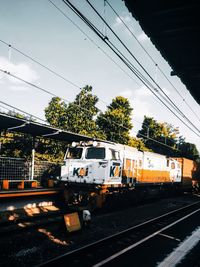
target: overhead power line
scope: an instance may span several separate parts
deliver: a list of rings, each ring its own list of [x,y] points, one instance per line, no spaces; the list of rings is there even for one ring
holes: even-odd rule
[[[19,112],[20,112],[30,117],[30,118],[34,118],[39,120],[40,121],[45,122],[43,123],[48,123],[46,121],[37,116],[31,114],[21,109],[15,107],[11,105],[0,100],[0,103],[8,107],[18,111]],[[12,110],[8,109],[7,107],[6,109],[12,112]]]
[[[88,40],[92,43],[106,55],[112,62],[116,65],[130,78],[136,83],[140,86],[135,79],[131,76],[123,69],[121,67],[118,63],[116,63],[112,57],[107,53],[90,37],[89,36],[86,32],[81,29],[81,27],[70,18],[69,17],[66,13],[61,10],[53,1],[49,0],[48,0],[60,13],[76,27],[80,32],[86,36]],[[98,99],[107,106],[110,105],[104,101],[100,98]],[[137,122],[141,124],[144,124],[144,122],[140,122],[134,119],[132,119],[132,120]],[[106,0],[104,0],[104,12],[105,10],[105,4]],[[106,35],[106,31],[105,29],[105,33]],[[157,100],[156,96],[155,99]],[[159,100],[158,103],[160,103]]]
[[[39,90],[50,95],[54,97],[58,97],[65,102],[69,103],[71,102],[67,99],[62,97],[60,97],[57,95],[48,90],[37,85],[23,79],[15,75],[10,73],[9,71],[5,70],[4,70],[0,68],[0,72],[1,72],[16,79],[29,85],[30,86],[34,87],[34,88]],[[78,104],[74,104],[74,105],[87,112],[90,112],[87,109],[80,107]]]
[[[29,118],[33,118],[38,119],[46,124],[47,122],[42,119],[38,117],[23,110],[13,106],[2,101],[0,101],[0,103],[1,103],[15,110],[17,110],[17,111],[29,116],[31,117]],[[143,135],[143,137],[155,142],[160,144],[161,145],[162,145],[171,149],[174,150],[178,151],[177,149],[170,146],[164,143],[158,141],[145,135],[141,134],[142,137]],[[115,122],[113,123],[117,125],[119,125],[115,123]],[[7,110],[12,111],[10,110],[6,108]],[[112,133],[115,134],[117,133]]]
[[[200,118],[192,108],[183,97],[178,90],[174,85],[169,79],[164,72],[160,67],[158,64],[150,54],[140,42],[137,38],[135,34],[133,32],[127,25],[125,22],[120,16],[109,2],[108,0],[104,0],[108,5],[117,17],[122,23],[126,28],[128,31],[139,45],[152,61],[159,70],[161,73],[174,89],[179,96],[180,96],[182,100],[195,116],[200,122]]]
[[[174,108],[178,110],[182,116],[184,118],[199,132],[200,132],[198,128],[193,124],[191,122],[183,113],[177,106],[164,91],[155,80],[144,67],[139,61],[136,57],[124,43],[114,31],[105,20],[91,3],[89,0],[86,0],[86,1],[89,5],[100,18],[106,25],[114,35],[117,39],[123,46],[127,51],[133,58],[142,69],[156,86],[159,88],[166,98],[174,107]],[[66,1],[70,2],[68,0]]]
[[[51,71],[50,69],[40,62],[38,60],[36,61],[32,56],[28,55],[21,50],[20,50],[16,48],[11,44],[9,44],[3,40],[0,39],[0,43],[1,42],[6,45],[10,48],[12,48],[17,52],[21,54],[29,59],[43,67],[54,74],[56,73],[56,77],[57,76],[62,79],[64,78],[64,82],[65,80],[68,84],[68,80],[58,73],[54,71]],[[103,100],[99,98],[99,100],[107,106],[110,104],[107,103]],[[140,122],[136,121],[141,124],[144,122]],[[82,88],[81,87],[77,85],[78,88]],[[135,121],[137,120],[133,119],[131,120]],[[108,53],[107,56],[109,57]],[[125,74],[129,75],[128,73]],[[74,84],[76,83],[71,82]],[[48,1],[52,2],[50,0]],[[4,107],[3,107],[3,108],[7,109]],[[9,110],[8,108],[7,110]]]
[[[127,72],[113,59],[110,55],[95,42],[86,32],[81,29],[81,27],[70,18],[66,14],[66,13],[61,10],[53,1],[49,0],[48,0],[60,13],[76,27],[82,34],[86,36],[89,41],[93,44],[108,58],[122,71],[138,85],[140,86],[136,80]]]
[[[46,66],[37,60],[35,59],[31,56],[23,52],[10,44],[9,44],[6,42],[0,39],[0,42],[6,45],[19,53],[25,57],[30,59],[32,61],[39,65],[53,74],[58,77],[62,79],[66,82],[74,86],[75,87],[80,89],[80,87],[78,85],[64,77],[64,76],[58,73],[52,69],[47,66]]]
[[[122,61],[143,83],[163,104],[166,107],[179,119],[182,123],[194,133],[199,136],[196,132],[181,119],[169,106],[167,106],[165,102],[166,102],[170,101],[174,108],[180,112],[181,114],[188,122],[190,124],[199,132],[200,132],[198,128],[187,118],[173,102],[168,96],[166,96],[163,101],[154,91],[159,91],[152,85],[150,85],[150,82],[144,77],[120,51],[113,44],[109,41],[107,37],[102,34],[91,22],[69,1],[67,0],[63,0],[64,3],[78,16],[98,35],[101,39],[101,40],[105,42],[109,47]],[[110,26],[105,22],[108,27],[110,28]],[[118,35],[116,39],[119,39]],[[119,41],[123,43],[121,40]],[[153,82],[157,84],[155,81]],[[85,1],[89,2],[88,0]],[[144,69],[143,65],[142,68]],[[113,31],[112,28],[111,31]],[[152,76],[151,79],[153,79]]]
[[[38,89],[44,89],[42,90],[46,93],[49,93],[49,91],[45,90],[47,89],[41,88],[33,84],[18,77],[11,75],[12,76],[19,79],[24,82],[28,83],[29,85],[33,86]],[[62,100],[69,102],[68,100],[64,99]],[[56,96],[54,93],[53,96]],[[4,72],[5,74],[6,72],[5,70]],[[119,125],[120,127],[123,125]],[[7,73],[8,74],[9,74],[11,73]],[[51,94],[52,96],[52,93]]]
[[[9,44],[5,41],[0,39],[0,43],[1,42],[6,45],[10,48],[14,48],[12,49],[19,53],[36,63],[43,67],[47,70],[48,70],[49,72],[49,67],[47,67],[43,64],[37,60],[36,60],[30,55],[28,55],[24,52],[23,51],[16,48],[11,44]],[[64,82],[65,80],[68,84],[68,80],[66,78],[62,77],[62,75],[58,73],[57,73],[54,71],[50,71],[50,72],[54,74],[56,73],[56,77],[57,76],[62,79],[64,78]],[[105,102],[105,101],[100,98],[98,99],[107,106],[109,105],[109,104]],[[144,122],[140,122],[134,119],[132,119],[132,120],[137,122],[141,124],[144,124]],[[132,78],[127,72],[126,74],[131,78]],[[77,87],[77,88],[81,88],[78,84]],[[106,55],[109,57],[111,57],[108,54]],[[7,108],[3,107],[1,107],[5,109]],[[76,83],[71,82],[74,84]],[[9,109],[6,110],[10,111]],[[52,1],[50,0],[49,0],[50,2]],[[116,62],[115,63],[118,65]],[[119,67],[121,68],[120,65]],[[112,58],[111,59],[112,61]]]
[[[61,14],[77,28],[81,33],[85,35],[88,40],[99,49],[100,49],[103,54],[107,57],[118,67],[130,78],[139,86],[141,86],[141,84],[140,84],[127,72],[125,70],[103,49],[90,37],[89,36],[86,32],[81,29],[81,27],[70,18],[69,17],[66,13],[61,10],[53,1],[49,0],[48,0]],[[104,101],[100,99],[101,101],[105,103]],[[155,99],[157,100],[156,96]],[[154,87],[153,89],[155,89]],[[159,104],[159,101],[158,102]]]
[[[29,86],[33,86],[33,87],[51,95],[55,96],[53,97],[59,97],[49,91],[36,85],[18,77],[4,70],[0,69],[0,72],[5,73],[5,74],[10,76],[23,82],[29,85]],[[22,113],[34,118],[38,119],[46,123],[44,120],[36,116],[22,110],[13,106],[2,101],[0,101],[0,103],[1,103],[7,106],[17,110],[17,111],[22,112]],[[172,149],[174,149],[173,147],[169,146],[164,143],[158,141],[155,139],[147,137],[149,136],[142,135],[146,138],[156,142],[157,143],[163,144],[163,145],[168,147]],[[112,123],[116,125],[129,131],[130,129],[126,127],[123,125],[117,123],[113,121]],[[79,106],[79,105],[73,104],[81,109],[89,113],[90,113],[90,111],[86,109]],[[69,100],[64,99],[60,98],[64,101],[70,102],[69,101]],[[103,117],[101,117],[105,120],[109,122],[109,120]]]

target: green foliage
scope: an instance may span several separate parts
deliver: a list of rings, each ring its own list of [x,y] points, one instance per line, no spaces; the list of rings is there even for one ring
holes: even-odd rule
[[[199,157],[199,153],[195,145],[190,143],[185,142],[185,138],[181,136],[177,136],[179,135],[179,129],[170,124],[166,123],[167,122],[161,123],[157,122],[156,120],[151,117],[144,116],[144,120],[142,125],[142,129],[139,131],[137,136],[141,138],[147,148],[152,149],[152,151],[158,153],[170,156],[183,157],[185,157],[191,159],[196,159]],[[152,140],[153,139],[163,144],[160,144]],[[168,145],[166,146],[162,145],[164,144]]]
[[[185,157],[193,160],[197,160],[199,157],[200,156],[195,144],[190,143],[186,142],[182,141],[184,142],[179,143],[179,149],[178,156],[183,157]]]
[[[3,133],[0,138],[1,146],[1,156],[11,157],[26,158],[30,158],[31,154],[32,144],[32,140],[31,136],[17,133]]]
[[[138,138],[134,137],[130,137],[128,144],[129,146],[137,148],[138,150],[147,151],[151,151],[151,149],[147,148],[142,140]]]
[[[45,110],[45,115],[47,120],[50,124],[59,128],[67,130],[72,132],[98,138],[105,139],[105,137],[101,131],[98,131],[94,117],[98,114],[98,109],[96,106],[98,100],[97,96],[92,94],[92,87],[87,85],[81,89],[80,93],[76,96],[75,100],[67,105],[64,101],[57,97],[52,98],[48,106]]]
[[[68,105],[67,112],[68,122],[67,129],[72,132],[89,136],[94,137],[96,137],[104,139],[104,136],[102,132],[98,132],[96,124],[94,117],[96,116],[98,112],[98,107],[97,109],[96,105],[98,101],[98,97],[97,96],[92,94],[92,87],[87,85],[83,88],[82,88],[80,93],[78,94],[73,102]]]
[[[52,126],[63,129],[66,129],[68,123],[67,114],[67,104],[58,97],[53,97],[50,102],[47,108],[45,108],[45,116],[47,120]]]
[[[144,116],[144,120],[142,125],[142,129],[138,132],[137,136],[141,138],[145,144],[146,147],[157,153],[168,155],[168,156],[174,154],[176,150],[177,144],[177,140],[179,132],[179,129],[174,127],[174,126],[165,122],[164,123],[160,123],[151,117]],[[164,144],[168,145],[166,146],[162,145]],[[156,140],[157,142],[153,141]]]
[[[36,146],[36,152],[35,156],[36,160],[40,160],[45,161],[54,162],[58,163],[63,162],[64,157],[67,147],[67,143],[65,142],[57,141],[41,138],[37,140],[36,143],[35,148]]]
[[[117,97],[113,99],[111,104],[107,107],[107,109],[104,113],[100,113],[98,117],[97,118],[97,124],[99,128],[99,130],[105,133],[106,137],[106,139],[114,142],[124,144],[128,144],[128,143],[130,139],[130,133],[129,133],[133,126],[131,122],[131,119],[132,109],[128,100],[128,99],[121,96],[117,96]]]
[[[13,133],[5,133],[0,136],[1,147],[1,156],[22,158],[31,159],[32,150],[33,146],[33,138],[29,135],[25,134]],[[35,159],[38,160],[54,162],[62,162],[64,157],[64,154],[67,146],[68,145],[63,142],[59,142],[57,141],[41,138],[37,140],[36,139],[36,143],[35,148],[36,148]]]

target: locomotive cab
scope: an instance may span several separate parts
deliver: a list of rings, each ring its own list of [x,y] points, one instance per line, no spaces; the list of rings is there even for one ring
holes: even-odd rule
[[[70,183],[75,183],[98,184],[121,184],[121,172],[122,162],[120,159],[120,154],[114,145],[107,143],[103,143],[94,141],[94,142],[83,143],[75,144],[68,148],[64,160],[64,164],[61,168],[61,181],[67,181]]]

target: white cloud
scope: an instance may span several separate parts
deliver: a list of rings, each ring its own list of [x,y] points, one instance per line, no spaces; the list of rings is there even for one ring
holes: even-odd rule
[[[142,122],[144,118],[144,115],[150,116],[154,116],[153,115],[151,104],[151,101],[149,101],[149,97],[151,96],[151,92],[144,86],[142,86],[137,89],[127,89],[120,92],[117,94],[125,97],[129,99],[130,103],[134,110],[133,111],[133,122],[134,126],[135,124],[134,120],[138,120],[138,121]]]
[[[121,91],[118,95],[128,98],[131,98],[133,95],[133,90],[129,89],[127,90]]]
[[[148,36],[143,32],[141,33],[137,36],[138,41],[143,42],[147,41],[148,40],[149,40]]]
[[[151,109],[151,107],[148,101],[143,100],[143,99],[136,98],[132,100],[131,101],[131,106],[134,108],[133,113],[133,119],[135,119],[141,122],[143,121],[145,115],[149,116],[153,116]]]
[[[139,97],[147,97],[151,95],[151,93],[149,89],[145,86],[144,85],[138,88],[139,89],[134,90],[134,96],[138,98]]]
[[[0,57],[0,68],[11,73],[12,74],[23,79],[27,81],[32,82],[36,81],[39,77],[37,73],[31,68],[31,66],[23,62],[21,62],[17,64],[15,64],[11,62],[9,62],[9,60],[4,57]],[[12,84],[19,85],[17,84],[21,84],[24,82],[17,80],[17,79],[7,75],[8,74],[2,74],[0,77],[0,81],[1,83],[7,80],[7,81],[9,80]]]

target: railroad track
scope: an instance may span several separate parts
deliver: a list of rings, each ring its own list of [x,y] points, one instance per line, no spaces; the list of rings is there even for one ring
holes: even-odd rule
[[[56,212],[50,212],[36,215],[33,217],[29,217],[21,218],[13,222],[1,222],[0,225],[0,234],[1,236],[10,234],[10,233],[26,231],[29,229],[53,223],[60,222],[62,221],[63,217],[63,216],[62,212],[58,211],[54,211]]]
[[[37,191],[32,192],[24,192],[28,195],[21,195],[21,192],[17,192],[17,198],[7,198],[1,199],[0,214],[0,235],[2,236],[12,232],[19,232],[35,227],[48,224],[59,221],[63,220],[62,200],[58,194],[58,192],[53,190],[44,190],[41,192],[46,194],[44,195]],[[37,195],[30,195],[30,193],[37,193]]]
[[[140,251],[144,251],[144,247],[148,251],[152,250],[153,243],[152,240],[156,237],[162,238],[174,244],[181,242],[181,239],[165,234],[167,230],[180,225],[192,216],[200,212],[200,201],[194,203],[170,212],[127,229],[111,236],[102,239],[98,241],[72,251],[39,265],[44,267],[47,266],[93,266],[97,267],[106,265],[113,266],[133,266],[133,259],[134,259],[134,266],[156,266],[154,261],[153,265],[146,263],[145,258],[148,254],[138,253],[138,247]],[[134,253],[138,257],[137,261],[133,255]],[[128,257],[132,260],[129,265]],[[140,262],[145,261],[144,265]],[[168,243],[167,247],[171,248]]]

